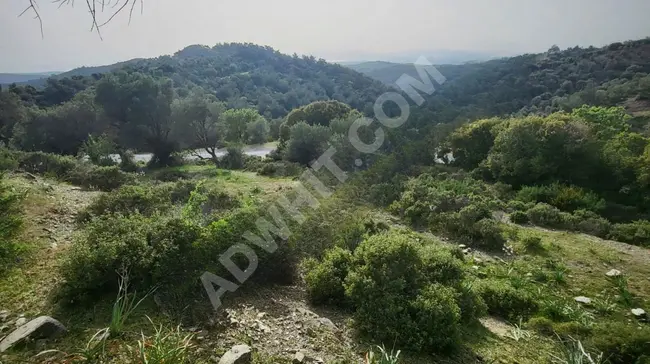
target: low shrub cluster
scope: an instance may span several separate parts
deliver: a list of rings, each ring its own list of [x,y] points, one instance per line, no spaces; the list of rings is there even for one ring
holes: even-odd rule
[[[14,241],[20,231],[23,223],[21,203],[22,197],[19,193],[15,192],[4,180],[4,176],[0,172],[0,273],[11,264],[19,252],[20,246]]]
[[[554,183],[549,185],[533,186],[524,186],[518,192],[516,198],[521,201],[529,203],[547,203],[561,210],[570,212],[581,209],[597,212],[605,209],[605,201],[595,193],[576,186],[570,186]]]
[[[25,152],[2,149],[0,156],[0,164],[3,169],[8,170],[20,169],[26,172],[43,175],[90,189],[96,189],[104,191],[109,191],[117,188],[125,184],[133,183],[136,180],[134,175],[123,171],[117,166],[98,166],[80,161],[73,157],[41,152]]]
[[[492,186],[464,175],[450,176],[445,173],[434,175],[424,174],[407,182],[406,187],[400,198],[391,204],[390,209],[393,213],[399,214],[412,225],[428,227],[435,231],[440,232],[487,249],[496,250],[501,249],[505,240],[503,236],[503,230],[500,223],[492,219],[492,211],[504,207]]]
[[[269,159],[265,159],[265,160],[257,165],[255,171],[259,174],[264,176],[279,177],[284,177],[297,176],[303,172],[304,168],[299,164],[286,161],[273,161]]]
[[[367,237],[356,249],[352,250],[336,247],[326,253],[320,261],[311,259],[306,262],[308,291],[313,302],[347,306],[354,310],[356,324],[361,332],[383,342],[395,342],[398,346],[418,351],[443,352],[453,349],[457,343],[462,323],[474,320],[485,313],[485,304],[472,287],[464,283],[464,273],[460,256],[434,242],[418,238],[414,233],[399,232],[385,232]]]
[[[521,289],[516,289],[508,282],[504,280],[489,279],[478,282],[476,289],[487,305],[488,313],[512,320],[519,318],[528,318],[539,309],[538,304],[534,297],[529,293]]]
[[[644,246],[650,246],[650,222],[646,220],[639,220],[629,223],[612,224],[606,219],[591,211],[582,209],[576,210],[572,213],[563,212],[553,206],[543,203],[539,203],[525,213],[528,220],[534,224],[545,227],[555,228],[581,232],[587,234],[619,241],[635,245]],[[510,216],[511,221],[515,223],[522,223],[526,222],[526,218],[520,212],[513,212]]]
[[[72,245],[70,254],[61,267],[65,282],[60,293],[65,302],[88,301],[117,290],[117,271],[127,269],[133,286],[141,292],[156,286],[189,295],[203,292],[199,278],[206,271],[236,281],[220,262],[219,257],[231,247],[240,243],[246,244],[254,250],[259,258],[259,266],[251,280],[261,282],[285,282],[293,280],[294,255],[287,244],[277,243],[278,248],[273,254],[262,250],[243,238],[243,234],[249,231],[260,236],[256,223],[265,210],[261,207],[247,206],[228,211],[220,218],[205,226],[181,217],[162,215],[155,213],[148,217],[136,211],[128,214],[110,213],[95,217],[88,221],[83,232]],[[150,196],[138,189],[128,188],[119,196]],[[247,261],[242,254],[235,254],[231,259],[241,267],[246,267]],[[159,202],[158,197],[152,197],[149,201]]]
[[[126,185],[112,192],[101,195],[95,200],[84,210],[78,216],[79,221],[86,221],[95,216],[99,216],[109,214],[117,214],[128,215],[137,213],[146,216],[151,216],[155,213],[171,206],[171,194],[167,186],[152,186]]]

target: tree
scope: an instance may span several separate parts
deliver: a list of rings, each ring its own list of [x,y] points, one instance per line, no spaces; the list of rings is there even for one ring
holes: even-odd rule
[[[255,109],[232,109],[226,111],[222,114],[222,118],[225,131],[225,140],[232,143],[242,143],[246,141],[246,137],[247,127],[249,123],[258,122],[263,118]]]
[[[171,161],[171,154],[177,149],[174,141],[170,138],[173,122],[171,115],[171,105],[174,94],[171,79],[158,79],[135,72],[131,73],[119,72],[104,77],[96,86],[96,100],[103,108],[107,115],[113,119],[120,131],[122,140],[132,140],[143,139],[153,154],[151,162],[156,165],[168,165]]]
[[[290,137],[287,145],[286,156],[289,161],[297,162],[306,165],[320,156],[325,150],[330,134],[329,128],[319,125],[310,125],[305,122],[300,122],[290,128]]]
[[[328,101],[317,101],[292,111],[287,116],[286,121],[286,125],[290,127],[296,124],[300,121],[304,121],[310,125],[319,125],[328,126],[332,120],[339,118],[344,118],[352,109],[350,106],[339,101],[333,100]]]
[[[45,109],[31,108],[25,120],[15,126],[11,144],[25,150],[36,150],[76,156],[89,135],[97,135],[108,129],[106,119],[102,118],[101,109],[95,104],[93,92],[86,91],[76,95],[72,100],[61,105]]]
[[[509,120],[507,126],[496,137],[492,148],[486,160],[486,166],[496,179],[515,185],[536,184],[553,181],[582,185],[592,183],[591,179],[594,175],[599,159],[598,145],[594,136],[588,125],[565,114],[553,114],[546,118],[536,117]]]
[[[217,149],[222,146],[222,142],[224,129],[220,122],[225,111],[225,105],[217,100],[212,96],[207,95],[201,91],[196,91],[186,98],[175,100],[172,105],[172,118],[175,122],[178,135],[183,136],[187,138],[187,147],[192,148],[201,148],[208,154],[213,162],[217,163]],[[198,158],[203,158],[200,153],[194,153]]]
[[[21,103],[20,98],[14,93],[7,91],[2,91],[0,88],[0,142],[7,143],[13,135],[13,129],[16,124],[23,123],[27,115],[24,107]]]
[[[269,124],[267,120],[263,118],[258,118],[258,119],[248,123],[246,126],[246,139],[249,144],[262,144],[267,142],[269,136],[270,128]]]
[[[454,159],[454,164],[467,169],[472,169],[478,166],[487,156],[494,143],[494,140],[496,136],[495,127],[503,121],[495,118],[476,121],[465,125],[453,132],[447,141],[447,146],[453,155]]]

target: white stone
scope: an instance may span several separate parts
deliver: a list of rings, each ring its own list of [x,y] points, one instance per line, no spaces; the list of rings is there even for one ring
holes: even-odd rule
[[[636,316],[637,317],[641,317],[646,315],[646,313],[643,309],[639,308],[636,308],[631,310],[632,314]]]
[[[0,343],[0,353],[23,341],[28,338],[32,339],[47,338],[65,333],[67,330],[59,321],[47,316],[42,316],[22,325],[3,339]],[[20,318],[17,322],[21,320],[27,320],[23,318]]]
[[[621,275],[621,271],[620,271],[616,269],[612,269],[606,273],[606,276],[611,277],[616,277]]]
[[[591,299],[587,297],[581,296],[579,296],[574,298],[576,302],[582,303],[585,304],[589,304],[591,303]]]
[[[236,345],[223,355],[218,364],[250,364],[252,359],[251,348],[247,345]]]

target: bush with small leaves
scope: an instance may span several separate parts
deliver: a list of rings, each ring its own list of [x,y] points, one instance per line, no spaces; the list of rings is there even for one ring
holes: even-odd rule
[[[630,223],[620,224],[614,224],[609,235],[610,239],[641,246],[650,247],[650,221],[643,220],[639,220]]]
[[[19,168],[31,173],[42,174],[65,180],[70,172],[78,168],[79,164],[75,158],[42,152],[22,152],[18,154],[19,156]]]
[[[525,212],[519,211],[515,211],[511,213],[509,217],[511,222],[515,223],[516,224],[525,224],[529,222],[529,218],[527,214]]]
[[[346,306],[345,290],[343,284],[351,265],[352,259],[352,253],[344,248],[336,247],[326,252],[321,262],[312,259],[304,262],[304,268],[307,272],[305,278],[308,293],[311,301],[316,304],[327,304],[341,306]]]
[[[477,284],[477,290],[487,305],[489,313],[508,319],[525,318],[535,313],[538,309],[538,305],[534,298],[527,292],[523,290],[513,288],[508,282],[497,280],[484,280]]]
[[[560,210],[548,204],[544,203],[538,203],[532,208],[527,211],[528,216],[530,221],[534,224],[541,226],[548,227],[560,228],[565,226],[565,221],[563,216]]]
[[[135,182],[135,175],[130,173],[123,172],[116,166],[101,167],[84,165],[70,172],[67,178],[67,181],[75,185],[76,185],[91,189],[95,189],[103,191],[111,191],[118,188],[123,185],[130,184]]]
[[[522,239],[522,243],[527,252],[535,252],[542,251],[544,250],[544,246],[542,244],[542,240],[540,237],[536,236],[527,236]]]
[[[22,207],[21,204],[22,196],[11,188],[4,179],[4,175],[0,171],[0,273],[12,263],[15,262],[15,257],[19,254],[20,247],[15,240],[23,225]]]
[[[635,324],[628,324],[620,322],[609,322],[596,325],[593,330],[593,335],[589,342],[594,347],[603,352],[604,356],[611,364],[644,363],[648,363],[650,359],[650,329],[646,326],[638,326]]]
[[[157,212],[169,207],[171,203],[168,191],[166,189],[159,187],[127,185],[109,193],[103,194],[95,200],[83,211],[78,216],[78,220],[82,221],[86,221],[95,216],[99,216],[107,214],[118,213],[124,215],[128,215],[136,213],[146,216],[150,216]]]
[[[457,344],[460,331],[461,311],[456,301],[457,292],[452,288],[435,283],[423,288],[409,307],[413,312],[413,325],[417,329],[410,332],[408,338],[411,347],[427,351],[448,352],[454,348]]]

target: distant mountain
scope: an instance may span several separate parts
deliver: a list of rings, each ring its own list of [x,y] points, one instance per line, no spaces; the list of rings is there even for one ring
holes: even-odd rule
[[[45,85],[48,78],[62,79],[65,78],[71,78],[75,76],[81,76],[86,77],[95,74],[103,74],[129,65],[141,60],[142,59],[133,59],[127,61],[119,62],[111,65],[93,66],[88,67],[84,66],[64,72],[38,73],[30,74],[23,74],[18,76],[26,76],[21,78],[17,77],[13,78],[8,77],[4,79],[3,75],[15,75],[13,74],[0,74],[0,85],[6,85],[14,83],[21,85],[27,85],[36,87],[40,87]]]
[[[0,84],[6,84],[27,82],[32,80],[45,79],[52,76],[59,74],[61,72],[43,72],[39,73],[0,73]]]

